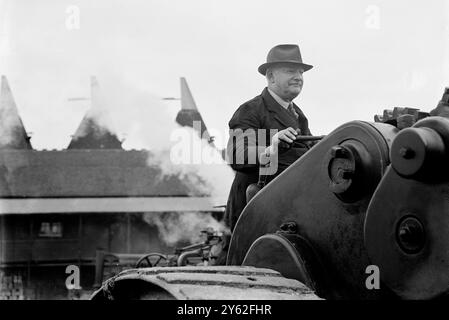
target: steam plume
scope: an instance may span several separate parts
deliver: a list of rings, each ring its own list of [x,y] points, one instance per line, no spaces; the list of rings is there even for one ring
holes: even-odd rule
[[[221,223],[214,219],[210,214],[197,212],[168,212],[164,213],[144,213],[144,219],[148,224],[157,226],[161,238],[167,245],[172,246],[180,242],[196,243],[200,241],[200,231],[206,228],[211,228],[218,232],[228,232],[227,228]]]

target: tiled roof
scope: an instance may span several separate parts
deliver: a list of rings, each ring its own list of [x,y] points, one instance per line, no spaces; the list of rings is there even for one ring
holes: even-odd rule
[[[0,155],[0,197],[13,197],[17,198],[26,197],[111,197],[144,196],[148,197],[181,196],[208,196],[204,193],[205,187],[198,184],[198,179],[192,184],[175,174],[164,174],[159,164],[151,161],[152,154],[147,151],[103,150],[93,150],[74,149],[58,151],[10,150],[1,150]],[[150,160],[147,166],[148,156]]]

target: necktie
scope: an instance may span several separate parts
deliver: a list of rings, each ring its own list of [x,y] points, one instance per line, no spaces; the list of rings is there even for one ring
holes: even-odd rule
[[[294,103],[290,103],[287,109],[292,116],[296,119],[298,119],[298,115],[294,109],[293,104]]]

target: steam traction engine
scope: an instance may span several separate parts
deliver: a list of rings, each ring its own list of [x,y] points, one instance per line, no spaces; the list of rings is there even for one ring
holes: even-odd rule
[[[449,112],[449,88],[437,107],[429,115],[414,109],[397,109],[376,118],[377,122],[352,121],[337,128],[252,198],[239,218],[230,242],[226,266],[149,268],[128,270],[109,280],[92,296],[95,300],[128,298],[227,299],[315,299],[319,297],[327,299],[429,299],[446,296],[449,286],[449,165]],[[368,270],[379,270],[380,286],[376,288],[367,287]]]

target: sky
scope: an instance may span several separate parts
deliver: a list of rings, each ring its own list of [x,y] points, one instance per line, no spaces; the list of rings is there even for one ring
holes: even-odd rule
[[[109,0],[40,0],[0,0],[0,73],[7,76],[26,129],[31,135],[33,146],[38,149],[65,148],[90,104],[89,100],[69,101],[73,97],[90,97],[90,76],[95,75],[109,100],[112,114],[117,114],[116,123],[127,123],[120,131],[133,130],[141,134],[158,136],[168,134],[180,105],[179,101],[164,101],[163,97],[180,97],[179,78],[185,77],[208,128],[213,131],[219,146],[225,144],[228,122],[239,105],[259,94],[266,85],[266,80],[256,70],[265,61],[268,51],[277,44],[294,43],[300,46],[304,62],[313,65],[313,69],[305,73],[303,91],[295,101],[306,114],[313,134],[327,134],[340,125],[353,120],[372,121],[375,114],[381,114],[384,109],[400,106],[410,106],[428,111],[436,105],[449,81],[449,2],[444,0],[425,1],[421,0],[345,0],[341,1],[323,0],[306,1],[292,0],[267,1],[263,0],[188,0],[113,1]],[[152,147],[148,143],[135,141],[128,137],[128,148]],[[134,130],[133,126],[150,128],[145,131]]]

